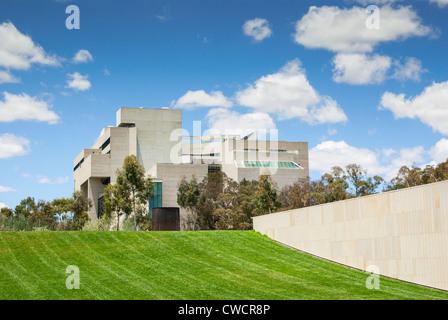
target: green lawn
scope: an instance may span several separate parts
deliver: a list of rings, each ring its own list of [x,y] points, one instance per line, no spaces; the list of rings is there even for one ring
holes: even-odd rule
[[[369,290],[364,286],[368,274],[325,261],[283,246],[253,231],[144,232],[4,232],[0,233],[0,299],[258,299],[448,299],[448,293],[381,277],[380,290]],[[67,265],[77,265],[80,271],[80,289],[67,290],[66,285],[66,269]]]

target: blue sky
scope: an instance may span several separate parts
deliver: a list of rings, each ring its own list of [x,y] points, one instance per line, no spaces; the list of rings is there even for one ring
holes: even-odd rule
[[[448,0],[396,1],[392,0],[298,1],[234,0],[220,1],[109,1],[3,0],[0,4],[0,205],[13,207],[28,196],[48,200],[73,193],[73,160],[82,149],[91,147],[103,127],[114,124],[117,107],[183,108],[183,126],[191,132],[193,121],[202,121],[202,129],[279,129],[279,140],[309,141],[311,177],[316,178],[333,166],[359,162],[371,174],[379,174],[390,180],[401,165],[424,165],[444,161],[448,156],[448,66],[446,59],[448,48]],[[80,29],[66,28],[66,7],[73,4],[80,9]],[[366,12],[367,5],[378,5],[378,12]]]

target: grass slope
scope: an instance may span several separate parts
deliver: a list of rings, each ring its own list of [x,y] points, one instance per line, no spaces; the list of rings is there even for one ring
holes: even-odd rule
[[[0,233],[0,299],[261,299],[448,299],[448,293],[381,277],[380,290],[368,290],[365,285],[368,274],[325,261],[283,246],[253,231],[141,232],[6,232]],[[65,283],[67,278],[66,269],[67,265],[77,265],[80,270],[80,290],[67,290]]]

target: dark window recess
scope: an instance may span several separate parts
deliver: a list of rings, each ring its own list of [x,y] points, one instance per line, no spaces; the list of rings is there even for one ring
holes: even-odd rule
[[[123,123],[119,124],[119,127],[129,127],[127,128],[131,127],[135,127],[135,123]]]
[[[154,187],[152,191],[152,194],[149,200],[149,210],[151,218],[152,218],[152,209],[158,207],[162,207],[162,182],[154,182]]]
[[[98,200],[98,218],[100,218],[104,215],[104,211],[105,201],[104,196],[101,196]]]
[[[101,181],[103,185],[107,185],[110,184],[110,177],[109,177],[105,179],[104,179]]]
[[[220,165],[216,165],[210,164],[212,165],[208,165],[208,173],[220,172],[221,171],[221,167]]]
[[[110,143],[110,136],[102,145],[100,148],[102,150],[104,150]]]
[[[81,165],[84,161],[84,158],[82,158],[78,164],[74,167],[74,171],[76,171]]]

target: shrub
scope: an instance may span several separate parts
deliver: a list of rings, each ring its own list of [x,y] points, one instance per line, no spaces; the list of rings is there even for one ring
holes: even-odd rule
[[[82,230],[85,231],[107,231],[111,230],[112,224],[111,218],[107,217],[101,217],[103,218],[94,219],[87,221],[84,225]]]
[[[120,226],[120,230],[125,231],[134,231],[134,224],[133,219],[126,218],[128,219],[124,219]]]

